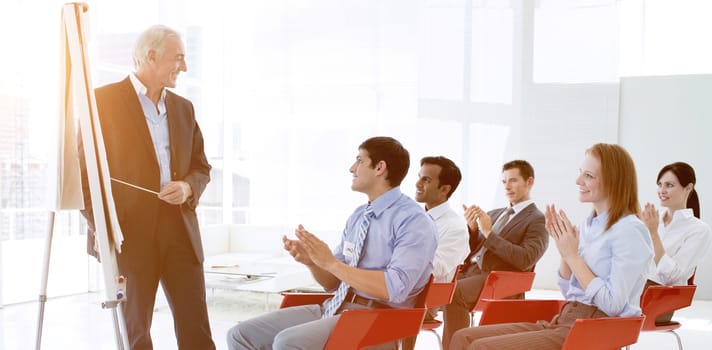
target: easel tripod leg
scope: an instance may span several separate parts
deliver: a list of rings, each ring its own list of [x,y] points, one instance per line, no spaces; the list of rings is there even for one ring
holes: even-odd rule
[[[125,349],[123,340],[122,333],[120,330],[119,325],[118,307],[115,306],[112,311],[113,315],[113,319],[117,345],[117,349]]]
[[[117,300],[102,302],[102,308],[111,308],[112,312],[114,327],[117,349],[121,350],[125,349],[129,349],[129,345],[127,332],[124,318],[121,307],[121,302]]]
[[[36,336],[36,350],[40,350],[41,346],[41,340],[43,323],[44,309],[45,303],[47,299],[46,293],[50,259],[52,241],[55,216],[55,212],[51,211],[49,216],[48,229],[46,240],[44,256],[42,277],[40,287],[38,320]]]

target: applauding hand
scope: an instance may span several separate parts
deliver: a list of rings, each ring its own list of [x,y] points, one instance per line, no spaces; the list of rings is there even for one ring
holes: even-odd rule
[[[545,214],[546,224],[546,228],[549,233],[551,238],[555,241],[558,250],[562,258],[566,259],[578,255],[579,232],[577,228],[573,226],[563,210],[561,210],[557,213],[555,206],[553,205],[547,205]]]

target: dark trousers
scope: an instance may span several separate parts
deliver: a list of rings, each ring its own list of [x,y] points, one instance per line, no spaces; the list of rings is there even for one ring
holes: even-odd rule
[[[153,349],[150,331],[157,288],[160,280],[174,319],[174,328],[179,349],[192,350],[215,349],[209,324],[206,302],[205,284],[202,264],[196,257],[177,206],[161,203],[158,224],[155,232],[141,232],[126,239],[122,247],[122,253],[118,255],[119,272],[126,277],[126,300],[122,305],[127,327],[127,332],[131,350]]]
[[[488,273],[480,270],[476,264],[472,264],[459,273],[456,287],[451,304],[447,305],[443,308],[443,316],[444,324],[442,341],[444,349],[448,349],[450,341],[454,333],[459,330],[470,326],[470,312],[474,307],[479,299],[485,280],[487,279]]]
[[[564,305],[560,313],[553,318],[551,322],[541,321],[534,323],[508,323],[474,327],[460,330],[454,334],[449,349],[458,350],[517,350],[521,349],[542,350],[552,350],[561,349],[571,327],[576,319],[581,319],[607,317],[607,315],[593,306],[575,302],[570,302]]]

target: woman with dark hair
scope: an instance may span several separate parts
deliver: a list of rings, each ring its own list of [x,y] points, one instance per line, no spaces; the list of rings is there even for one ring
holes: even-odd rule
[[[696,267],[701,261],[712,243],[712,231],[709,225],[700,220],[699,198],[695,189],[696,179],[694,170],[689,164],[682,162],[676,162],[662,167],[657,177],[658,195],[662,209],[658,211],[653,204],[647,203],[641,214],[641,218],[649,230],[654,249],[654,261],[655,265],[648,277],[654,284],[669,285],[685,285],[694,272]]]
[[[638,218],[639,207],[635,169],[633,161],[627,151],[618,145],[598,143],[586,151],[576,182],[580,201],[592,204],[593,210],[590,216],[579,225],[572,225],[565,213],[549,204],[545,214],[547,230],[561,256],[559,270],[559,286],[567,302],[558,314],[549,322],[499,324],[462,329],[455,333],[450,344],[450,349],[485,350],[514,350],[521,349],[552,350],[561,348],[575,320],[585,318],[641,316],[640,298],[645,282],[645,272],[651,262],[653,253],[651,239],[644,224]]]

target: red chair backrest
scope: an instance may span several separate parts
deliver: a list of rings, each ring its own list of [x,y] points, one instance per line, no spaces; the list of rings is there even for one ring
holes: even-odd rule
[[[438,288],[434,286],[434,278],[432,273],[428,282],[417,298],[413,309],[355,309],[343,311],[333,330],[325,346],[325,350],[355,350],[418,335],[420,331],[426,312],[425,306],[432,294],[437,292]]]
[[[417,298],[415,308],[409,309],[351,309],[343,311],[333,329],[325,346],[324,350],[355,350],[417,335],[420,331],[426,311],[424,306],[433,283],[432,274],[428,283]],[[327,293],[281,293],[284,297],[280,308],[310,304],[320,304],[326,299],[334,295]]]
[[[324,350],[354,350],[417,335],[419,331],[427,309],[419,308],[417,309],[355,309],[343,311],[325,346]]]
[[[457,278],[462,266],[461,264],[456,267],[455,273],[451,281],[452,282],[433,282],[432,278],[425,296],[424,307],[428,308],[432,308],[450,304],[454,295],[457,282]]]
[[[688,285],[694,285],[694,281],[696,273],[697,266],[695,268],[692,275],[690,277],[687,282]]]
[[[696,288],[695,284],[686,286],[650,286],[645,289],[641,298],[641,306],[642,312],[646,317],[642,330],[656,330],[655,320],[659,316],[666,313],[690,306],[692,302]]]
[[[500,271],[491,271],[488,276],[485,282],[480,295],[479,300],[486,299],[502,299],[524,293],[531,290],[535,276],[535,272]],[[472,310],[482,310],[479,301]]]
[[[511,300],[499,300],[481,299],[482,311],[481,317],[479,322],[479,326],[492,324],[518,322],[535,322],[539,320],[543,320],[550,321],[553,317],[559,313],[562,307],[567,302],[564,300],[524,300],[519,299]]]
[[[424,288],[418,295],[415,302],[414,307],[415,308],[425,308],[426,302],[428,298],[429,292],[430,294],[430,289],[435,282],[434,281],[434,276],[431,274],[428,282]]]
[[[563,345],[562,350],[585,350],[618,349],[636,342],[645,316],[638,317],[609,317],[593,319],[580,319],[575,321]],[[520,322],[535,322],[539,320],[550,320],[561,311],[561,307],[567,302],[563,300],[496,300],[482,299],[483,310],[479,325]]]
[[[579,319],[575,321],[562,347],[562,350],[618,350],[623,347],[636,343],[638,339],[645,315],[637,317],[609,317],[590,319]]]

